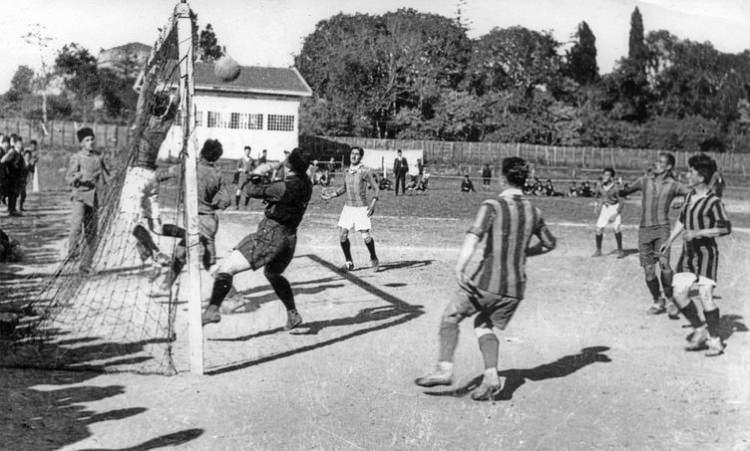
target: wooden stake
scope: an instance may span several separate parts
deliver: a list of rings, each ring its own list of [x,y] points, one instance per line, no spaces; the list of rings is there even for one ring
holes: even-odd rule
[[[201,296],[200,273],[198,249],[199,243],[197,189],[197,152],[191,132],[194,114],[193,107],[194,86],[193,77],[193,49],[192,28],[189,5],[185,2],[181,2],[174,8],[177,21],[177,34],[179,46],[180,75],[180,90],[182,102],[181,116],[182,130],[182,147],[184,155],[184,208],[187,245],[187,288],[186,292],[188,300],[188,329],[191,373],[200,375],[204,374],[204,347],[201,318]]]

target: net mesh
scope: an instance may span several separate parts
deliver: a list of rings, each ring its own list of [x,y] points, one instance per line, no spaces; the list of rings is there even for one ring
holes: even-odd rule
[[[168,374],[184,369],[174,360],[175,322],[178,303],[177,284],[169,284],[170,270],[184,247],[181,242],[182,167],[179,162],[167,171],[143,165],[143,154],[157,150],[176,117],[174,109],[176,80],[180,76],[176,22],[172,16],[161,32],[139,77],[139,100],[132,119],[130,147],[117,162],[112,160],[107,185],[98,190],[98,204],[95,235],[84,234],[77,244],[61,249],[62,261],[50,275],[36,276],[39,289],[26,299],[16,299],[13,315],[0,318],[0,365],[9,366],[97,370]],[[159,219],[172,227],[162,227]],[[82,270],[89,266],[93,271]]]

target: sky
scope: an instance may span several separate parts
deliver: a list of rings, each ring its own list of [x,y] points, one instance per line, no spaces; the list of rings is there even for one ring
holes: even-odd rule
[[[597,38],[598,64],[602,73],[611,71],[616,61],[627,54],[630,14],[636,6],[641,10],[645,31],[666,29],[680,38],[703,42],[710,41],[719,51],[736,53],[750,48],[750,0],[464,0],[463,15],[469,26],[469,36],[476,39],[496,27],[503,28],[518,25],[538,31],[549,30],[559,42],[569,42],[579,23],[585,20]],[[87,48],[96,56],[100,50],[132,42],[141,42],[151,45],[176,4],[175,0],[25,0],[0,9],[0,29],[3,33],[4,64],[0,68],[0,93],[7,91],[18,65],[24,64],[36,69],[40,67],[42,56],[51,64],[58,49],[67,43],[76,42]],[[212,23],[220,44],[225,46],[229,55],[242,64],[287,67],[293,65],[293,55],[300,53],[304,37],[314,31],[316,23],[340,12],[378,14],[404,7],[455,18],[458,0],[262,0],[194,0],[188,2],[198,15],[200,28]],[[34,28],[36,23],[49,38],[47,49],[26,42],[22,37]],[[11,0],[0,0],[7,5]]]

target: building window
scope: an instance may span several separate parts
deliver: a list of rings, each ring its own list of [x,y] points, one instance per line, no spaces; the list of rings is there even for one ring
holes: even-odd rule
[[[254,130],[263,130],[263,114],[247,114],[247,121],[246,128]]]
[[[240,116],[244,116],[239,113],[234,113],[234,112],[230,114],[230,119],[229,128],[234,129],[240,128]]]
[[[221,114],[217,112],[208,111],[207,116],[207,127],[210,128],[216,128],[221,127]]]
[[[292,115],[280,115],[268,114],[268,131],[294,131],[294,121],[295,117]]]

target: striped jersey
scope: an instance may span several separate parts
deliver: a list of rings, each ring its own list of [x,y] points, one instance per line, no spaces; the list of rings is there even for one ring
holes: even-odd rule
[[[533,206],[520,190],[511,189],[505,191],[496,199],[487,200],[483,202],[468,233],[472,233],[484,239],[484,249],[482,261],[470,279],[478,289],[497,295],[523,299],[526,282],[525,265],[527,248],[533,235],[537,236],[545,247],[554,249],[556,240],[548,230],[539,209]]]
[[[648,175],[640,178],[631,186],[619,191],[619,196],[624,196],[637,191],[642,191],[642,202],[640,227],[649,227],[663,225],[669,225],[669,210],[674,197],[687,195],[690,191],[688,187],[680,183],[670,176],[662,177]]]
[[[698,197],[694,194],[689,194],[680,214],[679,220],[684,226],[685,230],[694,231],[715,228],[722,229],[721,235],[725,235],[731,233],[731,226],[720,198],[710,190],[706,196]],[[701,237],[684,242],[681,255],[677,265],[677,272],[689,272],[701,275],[715,281],[717,274],[719,254],[717,243],[714,237]]]
[[[370,169],[363,165],[359,165],[357,166],[351,166],[345,173],[345,182],[344,186],[345,194],[345,205],[353,207],[364,207],[368,206],[366,193],[369,185],[369,181]]]
[[[614,205],[619,203],[619,191],[617,188],[617,184],[612,181],[609,185],[600,184],[597,188],[597,192],[598,196],[602,199],[603,204],[608,205]]]

